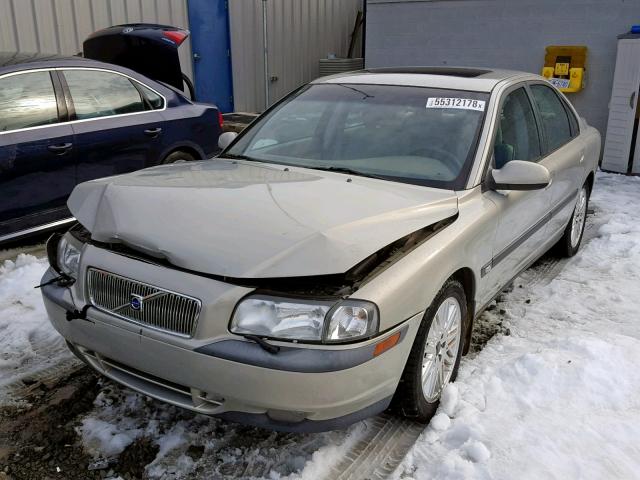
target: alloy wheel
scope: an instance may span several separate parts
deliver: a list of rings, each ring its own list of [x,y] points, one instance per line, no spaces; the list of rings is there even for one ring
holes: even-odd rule
[[[586,217],[587,203],[587,192],[586,187],[583,187],[578,196],[572,220],[571,233],[570,242],[571,240],[571,247],[575,249],[580,241]]]
[[[460,345],[462,326],[462,319],[460,303],[455,297],[448,297],[440,304],[431,324],[424,349],[422,368],[422,389],[426,400],[430,403],[437,401],[442,391],[450,379],[454,370]]]

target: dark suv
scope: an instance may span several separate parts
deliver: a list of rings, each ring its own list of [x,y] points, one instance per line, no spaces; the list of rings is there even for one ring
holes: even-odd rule
[[[212,157],[218,150],[217,143],[221,130],[221,114],[215,106],[195,103],[189,100],[174,87],[150,79],[127,68],[77,57],[6,54],[0,53],[0,243],[73,221],[66,207],[67,198],[77,183],[97,178],[115,175],[162,163]]]

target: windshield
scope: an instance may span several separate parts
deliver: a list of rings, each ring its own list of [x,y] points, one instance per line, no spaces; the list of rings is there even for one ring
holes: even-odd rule
[[[305,87],[285,100],[251,126],[224,155],[253,160],[312,168],[334,170],[441,188],[458,189],[464,188],[477,143],[488,95],[484,93],[418,87],[348,84],[318,84]]]

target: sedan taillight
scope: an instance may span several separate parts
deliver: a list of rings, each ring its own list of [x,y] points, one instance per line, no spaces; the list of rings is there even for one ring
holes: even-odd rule
[[[178,46],[180,46],[188,36],[188,32],[177,30],[173,30],[169,31],[163,31],[163,36],[168,39],[174,42]]]

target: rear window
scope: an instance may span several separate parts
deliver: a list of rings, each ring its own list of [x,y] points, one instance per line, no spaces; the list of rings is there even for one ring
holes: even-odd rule
[[[145,105],[139,92],[133,84],[127,77],[111,72],[87,70],[65,70],[64,74],[71,94],[77,119],[85,119],[117,115],[140,112],[145,110]]]
[[[32,72],[13,75],[0,79],[0,132],[9,131],[58,123],[58,113],[55,93],[49,72]]]

